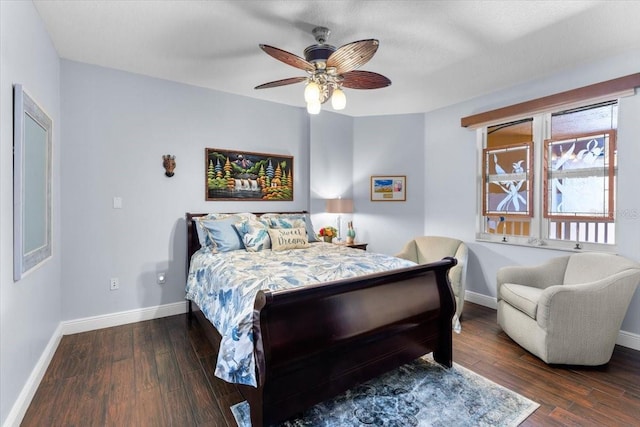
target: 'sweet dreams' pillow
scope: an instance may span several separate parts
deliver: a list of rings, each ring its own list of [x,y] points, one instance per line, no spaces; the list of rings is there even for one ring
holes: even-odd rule
[[[295,228],[267,229],[270,237],[272,250],[279,251],[290,249],[295,249],[308,248],[309,244],[305,227],[299,227]]]

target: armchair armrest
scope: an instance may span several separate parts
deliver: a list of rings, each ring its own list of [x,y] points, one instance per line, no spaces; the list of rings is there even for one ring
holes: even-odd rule
[[[406,243],[401,252],[397,253],[395,257],[415,262],[417,262],[417,246],[415,240],[411,240],[410,242]]]
[[[497,299],[501,299],[500,289],[503,284],[510,283],[534,287],[542,289],[556,285],[562,285],[566,268],[570,256],[551,259],[546,263],[535,266],[510,266],[500,268],[497,273],[497,281],[496,285]]]
[[[461,287],[463,286],[463,282],[466,275],[468,255],[468,250],[467,246],[463,243],[461,243],[453,257],[458,260],[458,264],[449,270],[449,278],[452,283],[455,282]]]
[[[543,291],[538,302],[536,318],[539,325],[546,330],[550,330],[550,325],[554,324],[556,329],[560,329],[564,326],[571,325],[572,329],[586,327],[585,334],[590,329],[598,329],[602,331],[613,331],[617,334],[633,295],[640,279],[640,270],[630,270],[623,271],[608,277],[587,283],[570,285],[550,286]],[[596,319],[597,324],[585,325],[585,319]],[[608,314],[602,317],[603,311]]]

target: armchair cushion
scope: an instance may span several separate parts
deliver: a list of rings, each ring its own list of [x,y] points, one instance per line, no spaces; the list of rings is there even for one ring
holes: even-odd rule
[[[539,288],[508,283],[502,286],[501,291],[503,300],[515,308],[528,315],[531,319],[536,319],[538,303],[543,290]]]
[[[505,283],[512,283],[540,288],[543,289],[550,286],[559,285],[563,284],[567,264],[569,260],[569,256],[552,259],[543,264],[535,266],[510,266],[499,269],[497,273],[497,293],[498,301],[501,297],[500,287]]]

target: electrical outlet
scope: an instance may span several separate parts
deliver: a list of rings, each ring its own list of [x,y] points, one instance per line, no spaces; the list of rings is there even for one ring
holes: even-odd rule
[[[119,279],[117,278],[111,278],[110,281],[110,290],[118,290],[119,288]]]
[[[113,209],[121,209],[123,208],[123,204],[122,197],[117,196],[113,198]]]

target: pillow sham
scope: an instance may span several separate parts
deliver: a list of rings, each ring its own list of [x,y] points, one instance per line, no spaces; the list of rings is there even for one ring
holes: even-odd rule
[[[196,226],[200,242],[202,247],[206,247],[221,252],[225,252],[235,250],[244,249],[244,245],[239,235],[234,226],[234,224],[242,219],[241,215],[232,214],[227,216],[219,217],[216,219],[204,217],[197,218]]]
[[[234,227],[240,236],[245,248],[249,252],[257,252],[262,250],[271,248],[271,242],[267,225],[260,221],[253,219],[244,219],[244,220],[234,223]]]
[[[271,228],[267,229],[271,240],[271,246],[273,251],[281,251],[291,249],[298,249],[307,248],[310,246],[308,241],[307,234],[305,227],[298,227],[294,228]]]
[[[246,219],[257,219],[256,215],[252,213],[209,213],[209,214],[194,218],[198,239],[201,247],[214,247],[215,243],[209,236],[205,223],[210,223],[207,221],[215,221],[225,219],[231,217],[240,217],[235,220]]]
[[[206,228],[204,222],[208,220],[215,220],[227,218],[232,214],[209,214],[204,216],[194,218],[198,239],[201,247],[211,247],[215,244],[210,239]]]

